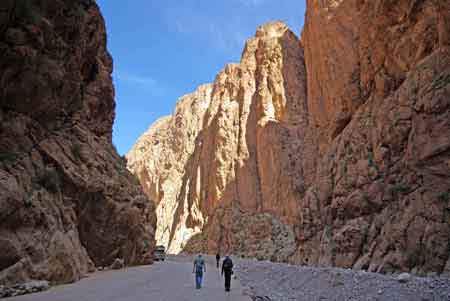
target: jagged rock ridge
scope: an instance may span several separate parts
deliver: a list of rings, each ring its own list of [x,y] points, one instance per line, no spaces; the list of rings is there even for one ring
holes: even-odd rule
[[[113,147],[111,137],[114,114],[114,91],[111,78],[112,60],[106,49],[106,34],[103,19],[94,1],[45,1],[9,0],[0,2],[0,126],[0,285],[32,279],[45,279],[55,282],[65,282],[77,280],[96,266],[108,266],[116,257],[123,258],[127,264],[148,263],[154,246],[153,232],[156,225],[153,204],[149,202],[135,178],[126,170],[125,163]]]
[[[207,93],[187,95],[177,106],[176,114],[150,128],[128,155],[130,168],[138,177],[149,195],[167,214],[158,209],[166,227],[164,242],[174,253],[180,250],[214,252],[218,251],[305,264],[360,268],[378,272],[409,271],[419,274],[449,272],[450,136],[449,112],[450,86],[450,2],[400,0],[394,2],[353,0],[331,1],[309,0],[301,42],[282,23],[272,22],[259,28],[255,37],[247,41],[240,63],[228,65],[217,77]],[[201,110],[191,108],[190,103],[204,103]]]

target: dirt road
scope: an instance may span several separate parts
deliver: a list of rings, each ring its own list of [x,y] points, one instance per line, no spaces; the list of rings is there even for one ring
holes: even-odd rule
[[[204,278],[204,285],[202,289],[196,291],[190,258],[169,258],[168,260],[148,266],[129,268],[123,270],[100,272],[73,284],[55,287],[46,292],[6,299],[13,301],[139,301],[143,300],[162,301],[203,300],[219,301],[223,300],[238,301],[250,300],[250,298],[242,296],[242,289],[237,280],[232,280],[232,289],[230,293],[224,291],[223,279],[214,265],[211,261],[207,261],[207,271]]]

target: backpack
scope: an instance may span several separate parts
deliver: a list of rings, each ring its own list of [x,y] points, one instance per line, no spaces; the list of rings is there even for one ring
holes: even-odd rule
[[[232,259],[227,258],[229,259],[225,259],[223,263],[223,269],[226,270],[231,270],[233,268],[233,264],[231,260]]]

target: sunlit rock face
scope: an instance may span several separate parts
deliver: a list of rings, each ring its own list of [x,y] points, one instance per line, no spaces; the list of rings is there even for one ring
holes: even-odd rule
[[[198,137],[204,126],[204,118],[211,101],[212,85],[204,85],[195,92],[181,97],[177,104],[174,114],[160,119],[142,136],[127,155],[128,167],[140,180],[145,192],[156,204],[157,223],[156,236],[157,243],[165,245],[170,253],[178,253],[189,238],[201,230],[205,221],[202,213],[196,202],[188,207],[187,196],[180,194],[188,188],[191,177],[196,179],[201,175],[198,173],[192,174],[186,174],[186,168],[192,161],[192,156],[196,148],[201,142]],[[200,223],[196,226],[188,225],[187,220],[191,215]],[[196,185],[195,189],[199,189]]]
[[[305,50],[310,128],[317,142],[319,153],[315,182],[299,202],[300,220],[297,236],[298,248],[293,260],[300,263],[360,268],[381,272],[410,271],[420,274],[443,271],[448,257],[449,228],[448,209],[450,182],[450,170],[448,165],[450,144],[449,109],[449,81],[442,78],[447,78],[450,71],[448,32],[450,16],[448,1],[359,1],[347,0],[335,5],[330,1],[312,1],[307,1],[308,8],[302,40]]]
[[[156,223],[154,208],[133,176],[128,172],[124,161],[117,153],[111,142],[112,125],[114,117],[114,91],[111,78],[112,60],[106,49],[106,34],[103,19],[94,1],[43,1],[17,0],[0,2],[0,232],[0,285],[35,279],[44,279],[58,283],[78,280],[97,266],[107,266],[117,258],[123,258],[126,264],[151,263]]]
[[[214,83],[202,87],[197,91],[180,99],[173,116],[161,119],[142,136],[128,155],[128,166],[139,178],[147,193],[157,204],[158,222],[157,241],[169,246],[170,251],[179,253],[190,237],[216,221],[215,210],[220,207],[229,208],[235,200],[244,212],[266,212],[290,225],[297,220],[296,199],[300,198],[305,186],[303,171],[299,157],[306,149],[302,143],[306,138],[301,129],[307,127],[306,93],[303,55],[298,38],[282,23],[273,22],[258,29],[255,37],[247,41],[240,64],[231,64],[218,74]],[[224,224],[220,236],[233,235],[232,224]],[[213,238],[209,242],[211,249],[218,248],[217,241]],[[273,177],[274,171],[279,176]]]
[[[309,0],[301,41],[280,22],[269,23],[259,28],[255,36],[247,41],[240,63],[227,65],[202,98],[205,106],[201,111],[188,105],[180,113],[181,100],[174,116],[153,126],[129,155],[129,167],[138,177],[150,196],[159,204],[171,204],[159,211],[166,231],[164,242],[174,251],[224,252],[303,264],[347,267],[381,272],[406,271],[424,275],[430,272],[448,272],[450,219],[450,115],[450,4],[446,1],[402,1],[360,0],[325,1]],[[194,126],[191,136],[175,131],[178,119],[182,132]],[[157,151],[158,135],[162,135],[167,146]],[[138,145],[149,145],[142,155],[136,152]],[[169,176],[175,164],[178,175],[175,180]],[[197,99],[198,91],[187,98]],[[166,175],[162,168],[167,165],[169,170]]]
[[[406,78],[408,73],[422,60],[429,55],[441,45],[448,43],[448,2],[444,1],[424,1],[420,4],[411,0],[402,0],[389,3],[381,1],[343,0],[339,1],[329,0],[322,1],[308,0],[305,25],[302,35],[308,76],[308,106],[311,112],[311,122],[316,128],[320,150],[324,151],[350,121],[352,116],[361,105],[371,98],[376,97],[384,98],[397,89]]]

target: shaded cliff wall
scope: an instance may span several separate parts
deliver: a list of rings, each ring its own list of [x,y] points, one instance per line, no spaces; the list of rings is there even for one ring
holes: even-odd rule
[[[77,280],[96,266],[107,266],[117,257],[124,258],[127,264],[149,263],[154,244],[153,234],[156,223],[153,205],[146,197],[138,183],[125,167],[125,163],[113,146],[111,141],[115,104],[111,75],[112,59],[106,49],[106,34],[103,19],[94,1],[43,1],[9,0],[0,2],[0,115],[0,283],[9,283],[32,279],[45,279],[57,282],[65,282]]]

